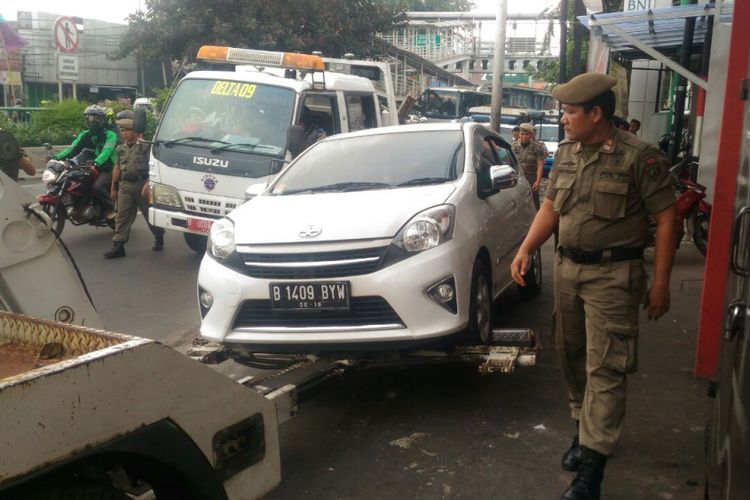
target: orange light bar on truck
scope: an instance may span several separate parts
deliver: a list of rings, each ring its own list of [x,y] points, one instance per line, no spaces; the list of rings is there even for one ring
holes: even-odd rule
[[[199,60],[225,63],[280,67],[311,71],[324,71],[324,64],[322,58],[315,55],[236,48],[217,46],[202,46],[199,50],[197,56]]]

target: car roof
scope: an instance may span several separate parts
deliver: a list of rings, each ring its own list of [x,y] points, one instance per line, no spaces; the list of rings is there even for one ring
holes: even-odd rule
[[[338,134],[322,139],[326,142],[341,140],[345,140],[349,138],[379,135],[385,134],[408,133],[438,131],[470,131],[476,129],[482,129],[507,142],[500,134],[494,131],[484,124],[470,121],[468,122],[433,122],[427,123],[399,125],[367,129],[353,132]]]

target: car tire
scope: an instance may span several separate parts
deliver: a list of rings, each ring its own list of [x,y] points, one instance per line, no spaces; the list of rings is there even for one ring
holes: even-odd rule
[[[478,259],[474,264],[470,291],[469,324],[466,331],[467,340],[471,343],[487,344],[491,341],[492,335],[492,310],[493,312],[492,289],[490,275],[485,265]]]
[[[527,300],[533,299],[540,294],[542,287],[542,271],[541,250],[537,249],[531,256],[531,264],[524,277],[526,284],[525,286],[519,286],[519,292],[522,299]]]
[[[201,254],[206,252],[207,246],[207,237],[202,235],[195,234],[189,233],[183,233],[184,238],[186,243],[190,249],[197,253]]]

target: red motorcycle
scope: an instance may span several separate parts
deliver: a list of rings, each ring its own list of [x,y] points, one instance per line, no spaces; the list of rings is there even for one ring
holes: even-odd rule
[[[69,160],[62,161],[53,159],[49,159],[42,177],[43,182],[47,188],[47,193],[37,196],[37,200],[52,221],[52,228],[58,236],[62,233],[66,220],[75,225],[87,224],[99,227],[108,227],[114,229],[114,218],[107,218],[107,212],[111,209],[93,195],[92,186],[99,176],[99,172],[93,163],[94,153],[92,149],[84,149],[80,154]]]
[[[678,194],[676,205],[677,216],[679,228],[678,246],[684,232],[683,228],[686,222],[688,230],[692,235],[693,242],[698,250],[705,256],[707,251],[709,226],[711,213],[711,205],[706,200],[706,187],[696,182],[698,163],[695,157],[685,155],[682,160],[670,169],[675,189]],[[649,246],[654,245],[656,225],[654,218],[649,217]]]

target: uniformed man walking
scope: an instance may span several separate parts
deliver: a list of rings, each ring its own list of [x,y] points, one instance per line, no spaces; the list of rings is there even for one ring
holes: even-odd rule
[[[532,196],[535,207],[538,211],[540,206],[538,193],[542,178],[545,153],[544,148],[539,142],[532,140],[536,129],[530,123],[525,123],[520,126],[519,138],[512,145],[512,150],[518,161],[524,176],[531,186],[532,190]]]
[[[125,142],[117,147],[117,163],[114,169],[111,191],[111,198],[117,202],[117,211],[115,223],[115,234],[113,238],[113,248],[104,254],[105,259],[125,257],[124,245],[128,240],[131,226],[135,220],[139,209],[145,218],[155,240],[152,250],[159,251],[163,249],[163,241],[164,230],[148,223],[148,202],[142,194],[143,188],[148,178],[149,145],[138,141],[138,136],[133,130],[133,113],[129,111],[119,112],[116,121]]]
[[[657,319],[668,311],[670,303],[669,282],[675,252],[677,229],[674,195],[666,161],[660,151],[627,132],[616,129],[611,122],[615,106],[614,87],[616,78],[587,72],[556,88],[551,93],[562,105],[566,137],[557,150],[544,201],[511,266],[512,278],[522,286],[533,252],[547,240],[559,222],[559,246],[556,254],[554,299],[556,311],[555,339],[568,389],[571,412],[579,432],[562,461],[563,469],[579,472],[561,498],[568,500],[600,499],[600,487],[607,458],[614,450],[622,433],[626,396],[626,374],[636,370],[639,304],[643,303],[649,319]],[[648,290],[642,254],[646,238],[647,214],[652,214],[657,223],[653,279]]]

